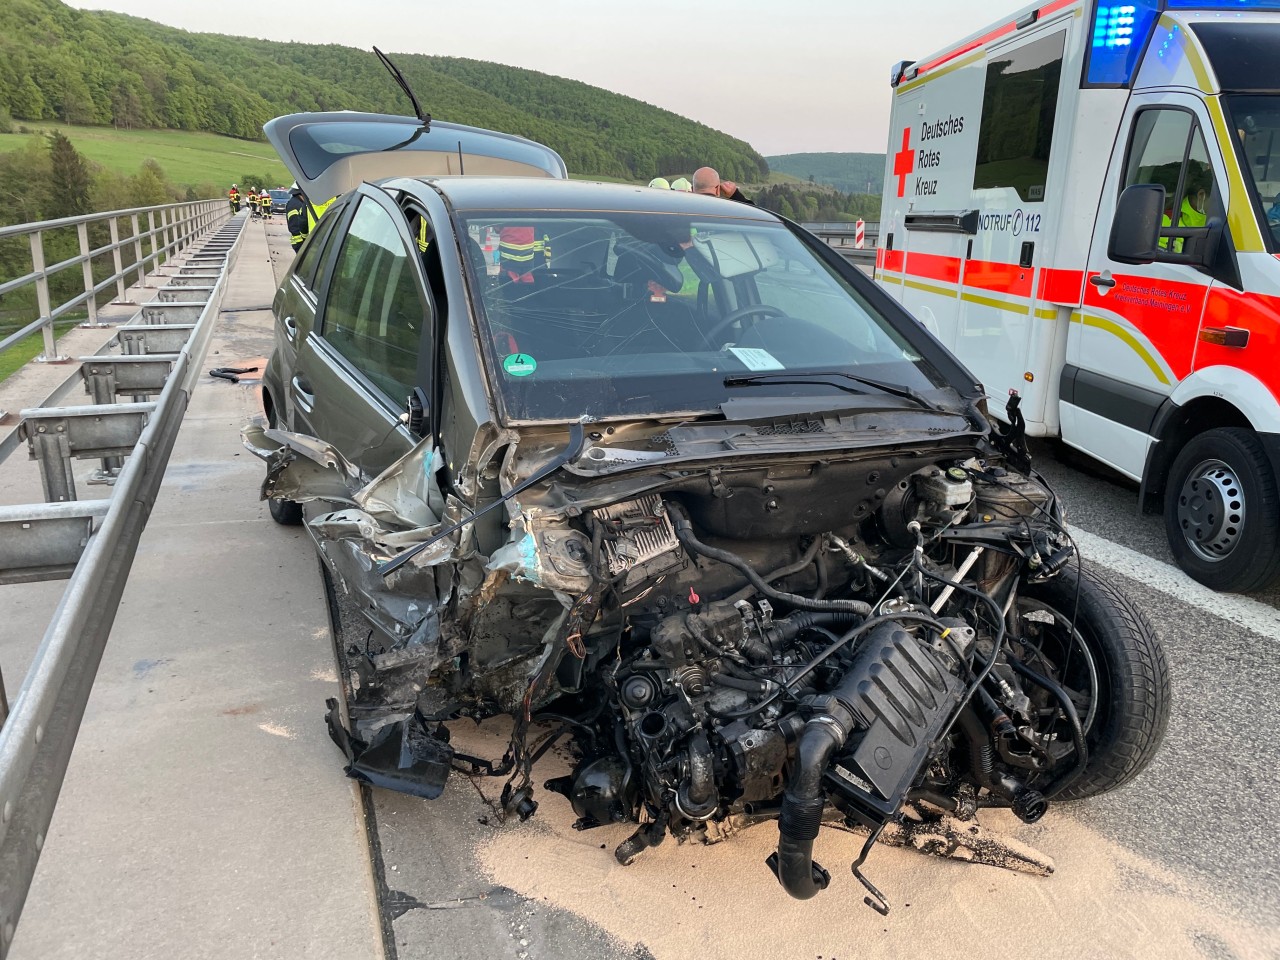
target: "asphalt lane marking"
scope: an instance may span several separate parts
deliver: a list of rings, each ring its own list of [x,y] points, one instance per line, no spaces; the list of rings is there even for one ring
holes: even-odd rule
[[[1216,592],[1195,581],[1174,566],[1108,540],[1075,526],[1068,526],[1085,561],[1106,568],[1161,592],[1181,602],[1195,606],[1210,614],[1266,637],[1273,637],[1280,628],[1280,609],[1247,597]]]

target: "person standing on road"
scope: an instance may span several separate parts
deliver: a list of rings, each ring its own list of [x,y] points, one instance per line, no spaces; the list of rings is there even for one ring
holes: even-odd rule
[[[692,186],[690,182],[687,178],[681,177],[671,182],[671,190],[678,192],[692,192]]]
[[[236,184],[232,183],[229,193],[229,201],[233,215],[238,214],[240,207],[240,195]]]
[[[285,208],[286,224],[290,233],[290,241],[295,254],[300,248],[308,233],[307,200],[296,181],[290,186],[290,196]]]
[[[260,202],[264,219],[269,220],[272,218],[272,199],[269,190],[264,188],[260,196]]]
[[[703,167],[695,171],[692,183],[692,189],[694,193],[719,197],[747,204],[754,205],[741,191],[733,181],[722,181],[717,171],[710,167]]]

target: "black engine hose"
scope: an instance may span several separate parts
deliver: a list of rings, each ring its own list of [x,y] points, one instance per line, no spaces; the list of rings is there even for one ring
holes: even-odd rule
[[[758,694],[762,694],[768,691],[768,685],[765,681],[741,678],[724,673],[711,675],[711,683],[740,691]]]
[[[800,572],[813,563],[821,546],[821,538],[814,538],[813,542],[809,548],[796,562],[779,568],[766,574],[762,579],[770,583],[784,577]],[[748,585],[727,598],[724,602],[732,604],[749,597],[758,590],[754,585]]]
[[[682,508],[675,504],[668,504],[667,508],[672,518],[677,538],[688,551],[726,564],[738,570],[763,595],[791,607],[801,610],[828,612],[833,611],[849,612],[865,617],[871,615],[871,606],[865,602],[853,600],[816,600],[778,590],[769,585],[743,558],[729,551],[709,546],[699,540],[693,530],[691,521]]]
[[[995,752],[992,740],[992,735],[972,705],[968,705],[959,713],[956,724],[966,739],[971,759],[971,772],[978,785],[1011,805],[1027,790],[1026,785],[1010,777],[996,774],[994,768]]]
[[[1076,780],[1085,771],[1089,758],[1087,743],[1078,713],[1065,690],[1058,684],[1028,667],[1016,659],[1011,657],[1007,661],[1016,672],[1051,693],[1059,702],[1071,728],[1072,738],[1077,757],[1075,766],[1052,781],[1043,792],[1046,797],[1051,799]]]
[[[779,837],[777,850],[766,862],[788,894],[797,899],[808,900],[829,885],[829,872],[813,861],[813,844],[818,835],[826,802],[822,778],[833,756],[843,745],[848,735],[833,718],[824,717],[807,722],[797,744],[795,771],[784,794],[779,819]]]

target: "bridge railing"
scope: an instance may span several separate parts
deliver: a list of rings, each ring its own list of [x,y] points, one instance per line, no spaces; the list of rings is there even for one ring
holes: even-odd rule
[[[173,261],[173,274],[97,354],[78,358],[79,365],[42,405],[21,410],[13,432],[0,431],[0,465],[25,443],[29,459],[37,462],[45,502],[0,506],[0,586],[59,579],[68,581],[14,699],[8,701],[0,674],[0,960],[7,957],[49,827],[81,722],[138,546],[200,372],[246,221],[242,216],[226,223],[226,203],[167,206],[173,215],[161,215],[154,252],[138,259],[147,265],[193,241],[192,249]],[[77,483],[91,482],[73,462],[101,460],[103,477],[112,484],[110,497],[79,497]],[[89,404],[63,405],[77,384],[89,395]],[[90,283],[80,302],[92,303]],[[38,233],[48,225],[25,225]]]
[[[58,359],[54,323],[83,311],[90,325],[96,324],[99,296],[114,287],[115,299],[124,302],[127,285],[145,285],[148,272],[185,250],[194,239],[231,214],[227,201],[219,199],[155,205],[5,227],[0,227],[0,244],[28,242],[30,271],[0,283],[0,302],[6,314],[17,314],[17,329],[0,338],[0,355],[38,332],[43,335],[43,353],[36,359],[51,360]],[[50,264],[48,254],[68,246],[65,242],[49,244],[51,237],[64,238],[74,229],[77,252]],[[80,282],[51,284],[54,277],[79,269]],[[102,238],[102,225],[106,226],[106,242],[92,243]],[[110,273],[101,277],[110,256]],[[129,231],[122,235],[122,223]]]

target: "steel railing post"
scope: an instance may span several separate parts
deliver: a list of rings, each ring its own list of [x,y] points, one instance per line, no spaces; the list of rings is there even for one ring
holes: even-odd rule
[[[91,327],[98,326],[96,298],[94,291],[94,278],[87,223],[82,222],[77,225],[77,232],[86,300],[87,319],[83,326]]]
[[[112,248],[113,266],[117,293],[115,302],[121,304],[126,303],[125,278],[120,244],[119,225],[117,218],[112,217],[109,222],[109,235]]]
[[[159,260],[157,254],[156,229],[155,220],[155,210],[149,210],[147,214],[148,230],[148,237],[150,242],[151,250],[149,259],[152,261],[152,268],[153,272],[157,271],[159,266]]]
[[[45,260],[43,242],[43,231],[37,231],[30,235],[30,243],[33,271],[36,275],[37,306],[39,317],[43,322],[42,331],[45,351],[37,360],[53,361],[58,359],[51,314],[52,309]]]
[[[135,257],[135,266],[137,270],[137,284],[144,289],[146,285],[147,272],[145,265],[139,218],[137,214],[132,214],[131,218],[132,234]]]

